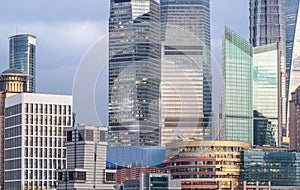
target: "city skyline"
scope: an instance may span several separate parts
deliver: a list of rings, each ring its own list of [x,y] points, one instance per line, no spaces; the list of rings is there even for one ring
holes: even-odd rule
[[[27,33],[37,36],[37,58],[36,62],[37,66],[36,70],[37,76],[37,92],[48,93],[55,93],[72,94],[72,82],[78,66],[86,51],[100,38],[108,33],[109,1],[98,1],[94,0],[88,1],[79,0],[75,2],[68,0],[63,3],[56,1],[43,2],[27,3],[33,1],[19,2],[15,1],[6,2],[1,6],[0,19],[0,70],[2,71],[8,68],[9,61],[8,58],[8,38],[13,35]],[[248,31],[248,2],[242,2],[238,0],[230,0],[231,3],[211,0],[211,20],[212,42],[212,55],[217,58],[217,62],[221,65],[221,50],[222,32],[224,25],[227,25],[247,39],[249,38]],[[48,84],[48,78],[53,78],[53,84]],[[238,13],[241,17],[234,17]],[[63,44],[58,42],[64,41]],[[235,10],[235,15],[232,10]]]

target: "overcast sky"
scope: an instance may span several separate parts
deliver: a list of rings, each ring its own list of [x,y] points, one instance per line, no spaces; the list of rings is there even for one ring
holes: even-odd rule
[[[37,92],[71,94],[73,80],[77,67],[85,53],[97,40],[107,34],[108,28],[109,0],[45,0],[41,1],[33,0],[10,0],[1,2],[0,11],[0,70],[8,69],[8,37],[17,33],[29,33],[37,36],[37,80]],[[211,22],[212,52],[217,61],[221,66],[222,40],[222,32],[225,24],[248,40],[248,0],[211,0]],[[106,80],[103,84],[107,84]]]

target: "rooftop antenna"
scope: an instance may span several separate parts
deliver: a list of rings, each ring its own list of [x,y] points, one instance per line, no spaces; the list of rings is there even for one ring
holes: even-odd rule
[[[16,36],[18,33],[18,27],[16,25]]]

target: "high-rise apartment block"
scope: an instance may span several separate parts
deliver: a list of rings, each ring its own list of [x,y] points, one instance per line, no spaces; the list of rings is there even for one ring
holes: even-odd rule
[[[36,84],[35,80],[36,74],[36,37],[32,35],[28,34],[20,34],[9,37],[9,67],[12,69],[16,69],[20,71],[24,74],[31,75],[31,79],[28,80],[27,85],[27,92],[35,92]]]
[[[281,124],[281,101],[280,97],[281,87],[281,78],[280,71],[279,50],[278,43],[269,44],[264,46],[252,47],[250,43],[245,40],[226,27],[223,38],[223,108],[223,125],[221,134],[222,139],[248,142],[254,145],[267,145],[278,146],[280,142],[280,137],[279,133]]]
[[[65,145],[66,139],[66,134],[65,129],[71,127],[72,119],[72,107],[71,109],[72,100],[71,96],[61,95],[38,94],[22,93],[6,98],[5,105],[5,158],[4,162],[5,166],[5,185],[4,189],[9,190],[45,189],[51,189],[56,188],[57,184],[56,170],[65,167],[66,163],[66,149]]]
[[[67,140],[66,144],[67,152],[67,167],[61,170],[58,170],[58,179],[59,183],[58,190],[77,190],[91,189],[100,190],[113,190],[113,185],[116,181],[116,170],[106,170],[106,160],[107,138],[107,127],[99,127],[80,124],[78,126],[66,129],[67,133]]]
[[[281,117],[281,125],[278,131],[278,135],[279,135],[281,139],[279,142],[279,146],[283,140],[284,142],[284,137],[286,137],[287,130],[286,126],[287,124],[286,120],[287,110],[287,101],[289,85],[289,72],[286,76],[286,68],[288,67],[286,64],[286,6],[286,0],[263,0],[250,0],[249,2],[250,18],[250,41],[251,45],[255,47],[269,44],[274,43],[279,43],[279,49],[280,53],[279,56],[280,62],[281,80],[280,95],[281,111],[280,109]]]
[[[160,12],[159,3],[155,0],[111,0],[110,7],[109,30],[109,145],[114,146],[120,146],[159,145],[159,96],[160,74]]]
[[[161,36],[162,40],[161,44],[162,50],[161,83],[161,144],[164,145],[170,142],[176,138],[191,137],[199,139],[212,139],[212,88],[211,65],[210,24],[210,4],[209,0],[193,0],[189,1],[183,0],[161,0]]]

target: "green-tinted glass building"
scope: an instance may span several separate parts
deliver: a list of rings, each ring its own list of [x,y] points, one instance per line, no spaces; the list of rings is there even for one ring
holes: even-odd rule
[[[233,31],[226,27],[223,37],[223,100],[222,104],[223,108],[223,121],[221,138],[225,140],[230,140],[248,142],[254,145],[266,145],[275,146],[279,145],[278,141],[281,123],[281,99],[280,101],[281,88],[279,44],[275,43],[256,47],[252,47],[250,43],[233,32]]]
[[[274,43],[264,46],[260,46],[253,48],[253,115],[254,119],[253,123],[254,133],[254,145],[269,145],[274,146],[278,145],[278,131],[281,125],[280,114],[281,106],[279,96],[281,92],[280,89],[280,71],[279,48],[279,43]]]
[[[229,140],[247,142],[253,145],[253,112],[252,105],[253,105],[252,98],[252,47],[249,42],[239,36],[227,27],[225,29],[223,36],[223,87],[222,110],[223,120],[221,138],[225,140]]]

